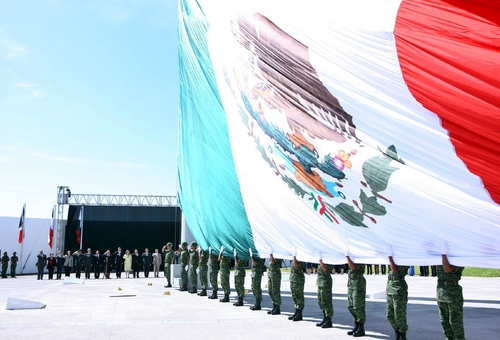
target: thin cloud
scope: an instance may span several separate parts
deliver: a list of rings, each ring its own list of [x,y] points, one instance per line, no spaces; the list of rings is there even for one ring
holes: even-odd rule
[[[87,163],[87,160],[83,158],[73,157],[54,156],[54,155],[47,154],[43,152],[35,152],[31,154],[36,157],[51,161],[62,162],[66,163],[79,164],[83,164]]]
[[[0,157],[0,164],[4,164],[12,162],[12,158],[8,157]]]
[[[110,167],[123,168],[142,168],[147,169],[148,167],[142,164],[137,163],[125,162],[118,162],[114,163],[108,163],[103,165]]]
[[[42,91],[38,90],[36,92],[35,90],[32,94],[33,97],[38,98],[43,98],[44,96]]]
[[[27,62],[28,60],[29,51],[26,47],[21,44],[12,41],[10,40],[4,39],[3,38],[2,43],[3,46],[6,51],[4,55],[5,59],[11,60]]]
[[[16,86],[26,88],[39,87],[39,85],[37,84],[24,81],[20,81],[15,84]]]

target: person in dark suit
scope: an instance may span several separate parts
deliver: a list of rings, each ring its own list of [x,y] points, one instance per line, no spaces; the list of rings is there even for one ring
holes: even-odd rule
[[[91,252],[91,248],[88,248],[87,251],[88,252],[84,254],[84,259],[83,257],[84,262],[85,274],[85,279],[90,279],[91,269],[93,262],[94,257],[92,253]]]
[[[139,278],[139,273],[140,267],[142,260],[142,258],[137,249],[135,249],[133,254],[132,255],[132,267],[133,277],[135,278]]]
[[[117,278],[121,278],[121,275],[123,263],[123,258],[124,254],[121,249],[119,246],[117,251],[113,253],[114,257],[114,261],[116,276]]]
[[[108,250],[103,254],[102,261],[103,269],[104,273],[103,278],[108,279],[110,278],[111,264],[112,263],[111,259],[111,255],[110,250]]]
[[[43,250],[40,250],[40,252],[37,256],[37,260],[36,264],[38,271],[37,281],[38,280],[43,280],[44,269],[47,263],[47,258],[45,254],[44,255]]]
[[[99,279],[100,277],[100,273],[102,265],[102,259],[103,259],[98,250],[96,250],[96,252],[94,255],[93,259],[93,263],[94,275],[95,279]]]
[[[63,267],[65,262],[65,259],[61,251],[58,251],[56,257],[56,278],[57,280],[61,279]]]
[[[147,247],[142,255],[142,260],[143,258],[142,265],[143,263],[144,276],[147,278],[149,275],[150,267],[152,263],[152,259],[151,252],[150,254]]]
[[[82,250],[80,249],[78,250],[72,254],[73,256],[73,260],[75,272],[75,277],[79,279],[81,276],[81,271],[83,260],[84,255],[82,254]]]

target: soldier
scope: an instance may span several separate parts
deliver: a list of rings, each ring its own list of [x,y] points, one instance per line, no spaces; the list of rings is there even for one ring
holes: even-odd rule
[[[397,266],[393,259],[393,250],[392,246],[388,246],[389,272],[386,291],[387,301],[386,312],[387,318],[396,333],[396,340],[406,340],[406,333],[408,329],[407,320],[408,285],[405,280],[405,276],[407,275],[409,268],[408,266]]]
[[[230,276],[230,269],[229,265],[230,261],[230,258],[226,256],[223,256],[223,251],[224,247],[222,246],[219,254],[220,268],[220,273],[221,285],[224,292],[224,298],[219,300],[221,301],[219,302],[229,302],[230,288],[229,278]]]
[[[209,253],[210,263],[210,282],[212,289],[212,295],[207,298],[211,299],[217,299],[218,297],[218,281],[219,265],[218,258],[212,253],[212,249],[210,246],[208,252]]]
[[[237,306],[243,306],[244,292],[244,283],[246,274],[245,267],[245,261],[239,259],[237,254],[237,250],[235,249],[234,248],[235,271],[234,276],[235,284],[235,288],[237,295],[237,301],[232,305]]]
[[[273,309],[266,313],[273,315],[280,315],[281,297],[281,293],[280,289],[281,283],[281,271],[282,259],[275,259],[272,253],[272,249],[270,249],[270,263],[268,273],[268,293],[270,297],[273,304]]]
[[[294,250],[291,267],[290,268],[290,285],[292,297],[294,301],[295,313],[287,319],[295,321],[299,321],[303,320],[302,313],[304,306],[304,294],[305,276],[304,271],[305,263],[297,261],[296,256],[296,250]]]
[[[437,276],[438,280],[437,291],[437,297],[440,320],[444,333],[446,339],[461,340],[465,340],[463,321],[463,297],[462,288],[459,284],[464,267],[460,267],[451,265],[447,257],[448,247],[445,240],[442,247],[442,265],[437,267]]]
[[[181,242],[183,243],[179,246],[180,250],[180,255],[181,275],[182,285],[180,289],[178,290],[183,291],[187,291],[188,279],[187,270],[188,272],[189,262],[189,253],[187,248],[188,244],[187,242]]]
[[[251,249],[249,249],[252,262],[252,271],[251,275],[252,281],[251,288],[256,300],[254,305],[249,308],[252,310],[261,310],[262,292],[262,285],[261,285],[264,268],[265,260],[258,257],[259,256],[254,256]]]
[[[6,252],[4,252],[2,258],[1,257],[2,269],[2,278],[7,278],[7,271],[9,260],[8,253]]]
[[[193,294],[198,292],[197,291],[198,277],[197,271],[198,273],[199,255],[197,249],[198,245],[194,240],[190,245],[190,249],[189,253],[190,257],[190,280],[192,285],[192,289],[188,292]]]
[[[349,267],[348,272],[348,308],[354,320],[355,326],[353,330],[346,333],[349,335],[353,335],[353,337],[360,337],[365,335],[364,326],[366,319],[365,307],[366,287],[366,281],[363,275],[365,270],[364,264],[354,264],[350,257],[348,248],[346,247],[345,253],[347,261]]]
[[[327,328],[332,328],[332,319],[334,312],[333,308],[332,295],[333,282],[331,275],[334,265],[324,264],[320,256],[320,257],[317,275],[318,297],[318,304],[320,308],[324,315],[323,320],[315,325],[318,327]]]
[[[10,265],[11,273],[11,277],[14,278],[16,277],[15,273],[16,273],[17,262],[18,262],[17,252],[13,252],[13,256],[11,258],[11,267]]]
[[[209,256],[208,252],[198,247],[199,267],[198,271],[199,271],[201,285],[202,289],[200,293],[197,294],[200,296],[207,296],[206,289],[207,291],[208,285],[208,260]]]
[[[167,281],[167,285],[163,287],[168,288],[172,287],[171,282],[171,264],[173,264],[174,258],[173,243],[169,242],[164,246],[163,245],[162,251],[165,255],[164,270],[164,275]]]

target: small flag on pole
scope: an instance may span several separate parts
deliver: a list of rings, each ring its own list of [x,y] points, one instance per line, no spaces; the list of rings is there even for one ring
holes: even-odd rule
[[[25,239],[25,208],[26,204],[24,204],[23,207],[22,213],[21,215],[18,230],[19,228],[19,234],[18,243],[22,244],[24,237]]]
[[[81,233],[83,222],[83,206],[81,206],[80,209],[79,216],[78,221],[79,219],[79,223],[76,229],[76,240],[79,245],[81,244]]]
[[[55,207],[54,205],[52,212],[52,216],[51,220],[50,225],[48,236],[48,244],[51,249],[52,249],[53,245],[54,224]]]

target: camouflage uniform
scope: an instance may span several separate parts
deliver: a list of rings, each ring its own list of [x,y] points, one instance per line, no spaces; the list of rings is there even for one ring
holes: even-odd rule
[[[438,266],[437,271],[438,284],[437,289],[437,299],[441,325],[444,331],[445,338],[449,340],[465,340],[463,321],[463,299],[462,288],[458,283],[461,278],[463,267],[454,267],[454,271],[450,273],[446,273],[443,268],[443,266]]]
[[[256,265],[253,266],[251,275],[252,279],[252,283],[251,288],[256,300],[261,301],[262,299],[262,283],[261,285],[263,273],[265,260],[263,259],[255,259]]]
[[[182,285],[187,286],[188,280],[187,270],[184,268],[188,265],[189,253],[187,249],[182,249],[180,256],[181,274]]]
[[[221,285],[225,295],[229,295],[230,293],[230,284],[229,280],[230,276],[230,269],[229,264],[231,259],[227,257],[223,256],[221,257],[220,266],[220,273]]]
[[[198,269],[199,260],[198,253],[196,250],[191,250],[189,251],[190,259],[190,280],[193,288],[191,289],[196,289],[198,285],[198,275],[196,271],[196,269]]]
[[[407,319],[408,286],[405,280],[405,276],[407,275],[409,267],[407,266],[397,266],[398,272],[393,274],[390,265],[387,284],[386,293],[387,298],[386,313],[387,318],[393,328],[397,332],[404,333],[408,330]]]
[[[363,275],[365,270],[365,264],[356,264],[356,270],[348,269],[348,297],[347,302],[348,308],[355,322],[358,322],[364,324],[366,320],[365,306],[366,288],[366,281]]]
[[[303,262],[298,262],[298,267],[295,267],[292,262],[290,269],[290,285],[292,297],[294,301],[294,309],[304,310],[304,293],[305,277],[304,273],[305,263]]]
[[[13,256],[11,256],[11,268],[10,266],[11,272],[11,277],[16,277],[15,272],[16,274],[16,270],[18,259],[18,257],[14,254],[16,254],[15,251]]]
[[[212,258],[210,262],[210,282],[212,289],[216,292],[218,289],[218,281],[219,265],[217,257],[217,255],[212,255]]]
[[[275,259],[275,264],[270,263],[268,273],[268,293],[270,297],[273,304],[281,307],[281,294],[280,290],[281,282],[281,271],[282,259]]]
[[[164,271],[164,275],[167,280],[168,284],[171,284],[171,265],[172,261],[174,258],[174,252],[171,248],[169,249],[164,250],[165,258]]]
[[[331,275],[334,266],[332,265],[325,264],[327,271],[326,273],[323,271],[322,266],[318,266],[317,279],[316,283],[318,287],[318,304],[321,310],[324,314],[327,319],[333,317],[334,312],[332,299],[332,295],[333,281]]]
[[[235,271],[234,275],[235,285],[235,289],[238,297],[242,298],[243,296],[244,298],[244,285],[246,273],[245,268],[246,261],[240,260],[242,261],[235,261],[235,268],[234,266]]]
[[[209,256],[208,251],[202,250],[200,250],[200,257],[199,266],[200,270],[199,272],[202,289],[206,290],[208,287],[208,260]]]
[[[9,256],[8,258],[7,253],[4,253],[4,257],[3,255],[1,259],[2,265],[2,278],[7,278],[7,271],[9,260]]]

